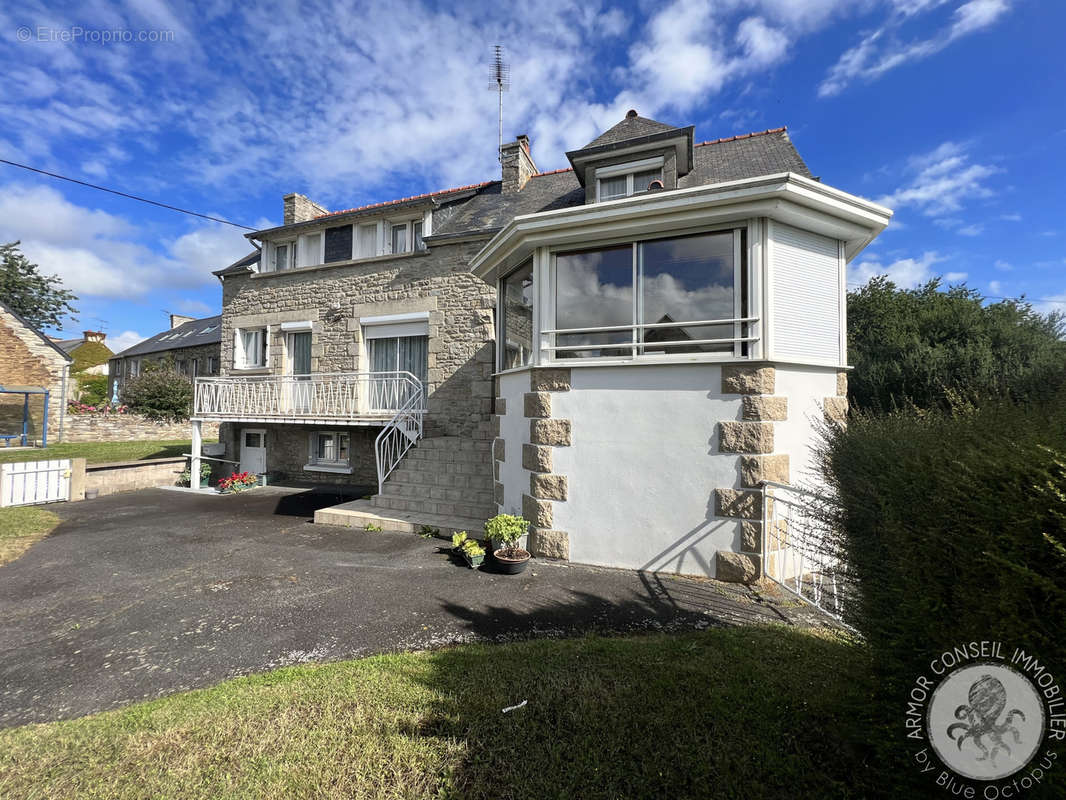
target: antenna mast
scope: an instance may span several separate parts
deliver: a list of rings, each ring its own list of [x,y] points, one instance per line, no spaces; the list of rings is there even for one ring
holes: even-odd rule
[[[495,45],[493,59],[491,67],[491,82],[489,88],[498,92],[499,104],[499,126],[498,159],[502,162],[501,152],[503,139],[503,93],[510,89],[510,66],[503,61],[502,45]]]

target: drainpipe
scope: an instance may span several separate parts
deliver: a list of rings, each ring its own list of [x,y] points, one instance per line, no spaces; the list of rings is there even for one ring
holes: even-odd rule
[[[57,442],[62,443],[63,441],[65,416],[66,416],[68,407],[67,399],[68,377],[70,367],[69,363],[63,366],[63,372],[59,413],[59,428]]]

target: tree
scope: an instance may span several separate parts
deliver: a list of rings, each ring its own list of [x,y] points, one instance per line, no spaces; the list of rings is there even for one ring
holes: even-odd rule
[[[69,316],[71,321],[77,321],[73,315],[78,312],[70,303],[77,300],[76,295],[62,287],[62,279],[55,275],[48,276],[40,274],[38,265],[31,262],[19,251],[20,241],[0,245],[0,299],[31,324],[38,328],[59,328],[63,319]]]
[[[920,408],[946,407],[959,399],[973,402],[1001,395],[1026,401],[1052,393],[1066,379],[1066,344],[1062,340],[1065,319],[1058,313],[1042,315],[1023,301],[1008,300],[986,305],[978,291],[959,285],[942,292],[938,278],[912,290],[901,290],[882,275],[848,296],[848,333],[849,361],[855,368],[849,375],[849,400],[858,408],[881,412],[913,403]]]

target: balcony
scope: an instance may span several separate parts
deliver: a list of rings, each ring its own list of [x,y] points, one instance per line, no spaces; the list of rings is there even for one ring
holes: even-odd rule
[[[280,375],[236,377],[198,378],[195,383],[193,419],[204,421],[279,422],[301,424],[338,424],[385,425],[401,411],[422,414],[426,408],[423,383],[410,372],[360,372],[356,373],[325,373],[306,375]]]

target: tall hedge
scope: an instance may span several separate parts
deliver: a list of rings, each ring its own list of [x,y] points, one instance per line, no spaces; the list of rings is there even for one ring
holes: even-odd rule
[[[147,369],[138,377],[130,379],[121,389],[120,400],[132,410],[149,418],[165,420],[187,420],[191,413],[193,397],[193,385],[189,378],[176,372],[169,368]]]

